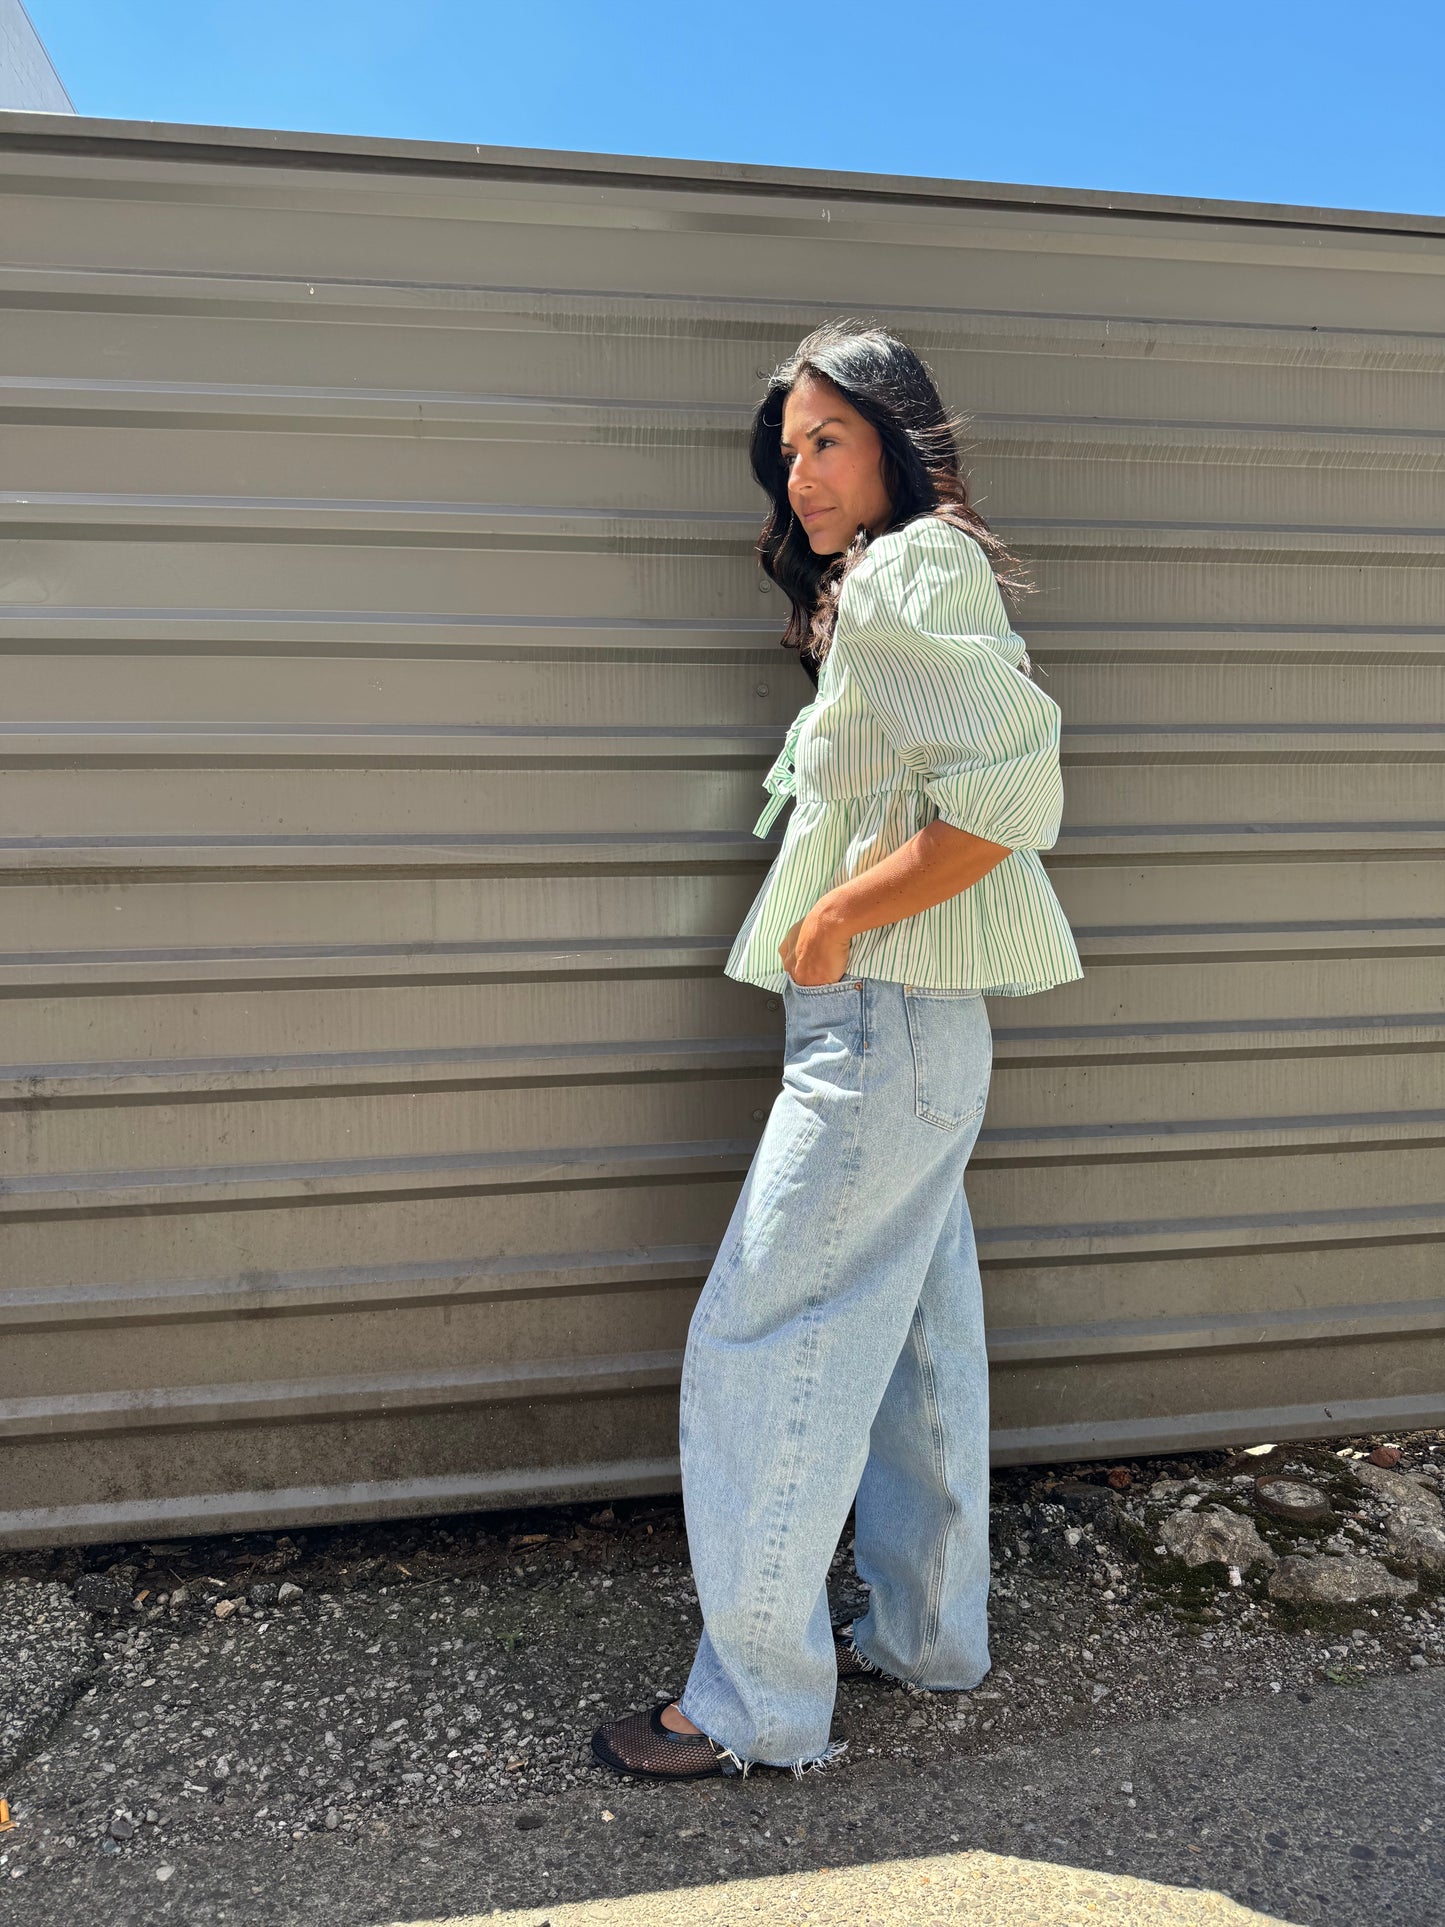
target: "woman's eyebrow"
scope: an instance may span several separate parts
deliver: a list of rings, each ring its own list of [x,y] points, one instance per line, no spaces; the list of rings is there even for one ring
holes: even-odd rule
[[[836,423],[844,426],[844,418],[838,417],[829,417],[821,419],[804,432],[809,436],[815,435],[824,426]],[[793,445],[784,437],[780,442],[780,447],[790,447]]]

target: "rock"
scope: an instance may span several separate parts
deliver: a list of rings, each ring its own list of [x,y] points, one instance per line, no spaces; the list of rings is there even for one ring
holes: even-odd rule
[[[1196,1512],[1182,1508],[1168,1517],[1159,1526],[1159,1536],[1169,1553],[1192,1567],[1211,1562],[1237,1566],[1243,1571],[1256,1564],[1275,1566],[1278,1557],[1260,1537],[1253,1521],[1216,1504]]]
[[[1108,1485],[1115,1490],[1128,1490],[1132,1484],[1132,1475],[1128,1467],[1120,1465],[1111,1468],[1107,1475]]]
[[[1397,1577],[1377,1561],[1369,1557],[1349,1554],[1325,1557],[1291,1555],[1282,1560],[1269,1582],[1270,1597],[1283,1601],[1348,1605],[1378,1599],[1401,1599],[1417,1592],[1417,1582]]]
[[[1374,1449],[1368,1456],[1368,1462],[1378,1467],[1393,1468],[1399,1464],[1402,1454],[1400,1446],[1389,1444],[1382,1444]]]
[[[111,1837],[119,1841],[124,1841],[132,1838],[136,1830],[133,1821],[124,1816],[117,1816],[111,1821],[109,1830]]]
[[[1430,1573],[1445,1574],[1445,1527],[1419,1518],[1391,1518],[1387,1527],[1392,1556]]]
[[[277,1592],[278,1603],[285,1604],[303,1596],[303,1588],[289,1581],[281,1584]]]
[[[215,1618],[223,1620],[232,1615],[237,1609],[239,1602],[231,1598],[223,1598],[215,1604],[213,1610]]]
[[[131,1602],[131,1591],[129,1583],[123,1579],[109,1575],[85,1574],[76,1583],[74,1593],[77,1604],[93,1612],[116,1611],[128,1608]]]
[[[1113,1520],[1117,1515],[1119,1503],[1112,1489],[1082,1480],[1064,1480],[1052,1485],[1046,1495],[1047,1502],[1060,1505],[1072,1514],[1100,1524]]]
[[[261,1582],[249,1586],[247,1597],[252,1605],[258,1607],[268,1606],[278,1601],[279,1589],[275,1583]]]
[[[1445,1517],[1445,1509],[1429,1483],[1419,1475],[1401,1473],[1378,1467],[1365,1460],[1352,1465],[1353,1476],[1364,1489],[1393,1511],[1433,1524],[1441,1524]]]
[[[1330,1509],[1326,1496],[1317,1488],[1302,1482],[1263,1475],[1254,1482],[1254,1496],[1261,1509],[1276,1518],[1290,1522],[1313,1523],[1329,1517]]]

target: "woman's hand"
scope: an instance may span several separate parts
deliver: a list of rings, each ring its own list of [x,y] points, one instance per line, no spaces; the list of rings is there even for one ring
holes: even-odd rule
[[[795,983],[807,987],[815,987],[839,981],[846,971],[851,939],[849,932],[827,907],[826,901],[815,906],[806,916],[791,927],[778,949],[784,970]]]

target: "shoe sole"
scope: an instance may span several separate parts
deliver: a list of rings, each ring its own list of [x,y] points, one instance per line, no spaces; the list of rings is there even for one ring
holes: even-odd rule
[[[663,1781],[679,1781],[724,1776],[723,1766],[716,1761],[710,1766],[684,1772],[660,1772],[644,1767],[628,1764],[612,1751],[598,1736],[594,1735],[591,1742],[592,1753],[600,1763],[621,1774]]]

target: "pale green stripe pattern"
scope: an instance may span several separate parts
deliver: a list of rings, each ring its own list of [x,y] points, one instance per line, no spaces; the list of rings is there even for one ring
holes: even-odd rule
[[[1020,670],[1025,648],[1008,621],[987,556],[973,537],[928,515],[877,539],[844,583],[834,637],[814,700],[801,711],[765,783],[770,798],[757,827],[761,835],[790,796],[795,804],[777,856],[731,950],[726,974],[778,992],[787,983],[777,950],[787,931],[823,894],[886,857],[935,817],[1010,848],[1012,854],[979,882],[945,903],[853,939],[847,972],[925,987],[1014,995],[1042,990],[1083,975],[1072,934],[1037,853],[1056,841],[1062,808],[1059,707]]]

